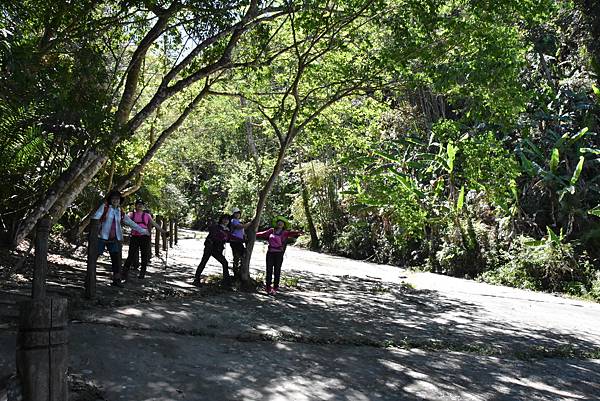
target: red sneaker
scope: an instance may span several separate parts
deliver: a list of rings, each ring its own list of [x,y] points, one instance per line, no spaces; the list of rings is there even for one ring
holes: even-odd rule
[[[267,285],[266,288],[266,293],[267,295],[271,295],[272,291],[272,290],[271,286]]]

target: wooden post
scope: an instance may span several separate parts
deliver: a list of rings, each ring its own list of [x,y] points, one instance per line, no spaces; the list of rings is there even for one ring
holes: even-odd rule
[[[85,297],[89,299],[94,299],[96,295],[96,269],[98,253],[98,240],[99,220],[95,219],[92,219],[89,224],[88,248],[87,257],[87,267],[85,283]]]
[[[176,246],[178,243],[178,220],[175,220],[174,227],[174,233],[170,234],[173,236],[174,234],[174,241]]]
[[[68,397],[67,371],[68,365],[67,300],[63,298],[56,298],[48,297],[19,303],[19,327],[17,335],[16,362],[18,375],[22,388],[24,401],[67,401]]]
[[[161,235],[160,231],[156,228],[155,243],[155,256],[158,257],[160,256],[160,243]],[[161,227],[162,221],[162,216],[158,215],[157,214],[156,221],[157,225]]]
[[[48,245],[48,239],[50,227],[50,218],[46,217],[38,222],[35,239],[35,248],[34,271],[32,289],[32,299],[40,299],[46,297],[46,280],[48,265],[47,261]]]
[[[162,247],[165,252],[167,251],[168,244],[166,235],[164,233],[162,236],[163,245]],[[166,217],[162,219],[161,226],[163,230],[167,230],[168,222]]]
[[[174,231],[174,222],[172,218],[169,222],[169,231],[171,235],[169,237],[169,245],[171,249],[173,247],[174,239],[173,233]]]

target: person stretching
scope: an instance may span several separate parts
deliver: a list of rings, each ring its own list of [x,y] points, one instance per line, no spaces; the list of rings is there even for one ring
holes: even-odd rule
[[[229,231],[228,227],[229,221],[229,215],[225,214],[222,214],[219,219],[217,224],[214,224],[209,227],[209,232],[204,243],[204,252],[200,263],[195,273],[195,277],[193,284],[197,286],[201,285],[200,278],[201,274],[211,256],[221,263],[223,268],[223,284],[230,284],[230,279],[227,261],[223,254],[225,244],[229,239]]]
[[[268,240],[268,248],[266,256],[266,291],[268,295],[275,295],[279,289],[281,270],[286,244],[288,238],[296,238],[304,233],[297,231],[291,231],[287,230],[289,223],[283,216],[277,216],[273,221],[273,228],[261,232],[257,232],[256,237]],[[273,277],[274,273],[274,279],[273,286],[271,286]]]

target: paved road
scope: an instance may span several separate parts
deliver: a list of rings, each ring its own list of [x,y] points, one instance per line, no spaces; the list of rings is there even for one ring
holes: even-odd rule
[[[275,298],[259,293],[197,291],[188,284],[203,250],[200,239],[183,239],[169,257],[169,267],[165,272],[156,261],[145,284],[135,280],[119,293],[107,288],[103,296],[124,300],[120,306],[98,306],[75,312],[71,324],[71,367],[101,386],[108,400],[504,400],[600,400],[600,360],[587,357],[600,355],[600,305],[536,293],[424,273],[413,273],[394,267],[349,260],[290,247],[284,261],[284,272],[292,285]],[[185,296],[142,303],[129,301],[132,295],[159,284]],[[12,369],[14,331],[9,327],[0,333],[0,369]],[[265,247],[259,246],[253,259],[253,275],[261,274]],[[221,268],[211,261],[206,273],[217,273]]]

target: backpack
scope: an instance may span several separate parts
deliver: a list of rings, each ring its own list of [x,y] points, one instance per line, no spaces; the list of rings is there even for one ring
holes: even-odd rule
[[[150,223],[145,221],[145,216],[148,215],[151,217],[151,215],[147,210],[143,210],[142,213],[142,221],[140,222],[135,220],[135,211],[129,212],[132,213],[131,218],[135,223],[139,225],[141,223],[142,223],[147,226]]]

